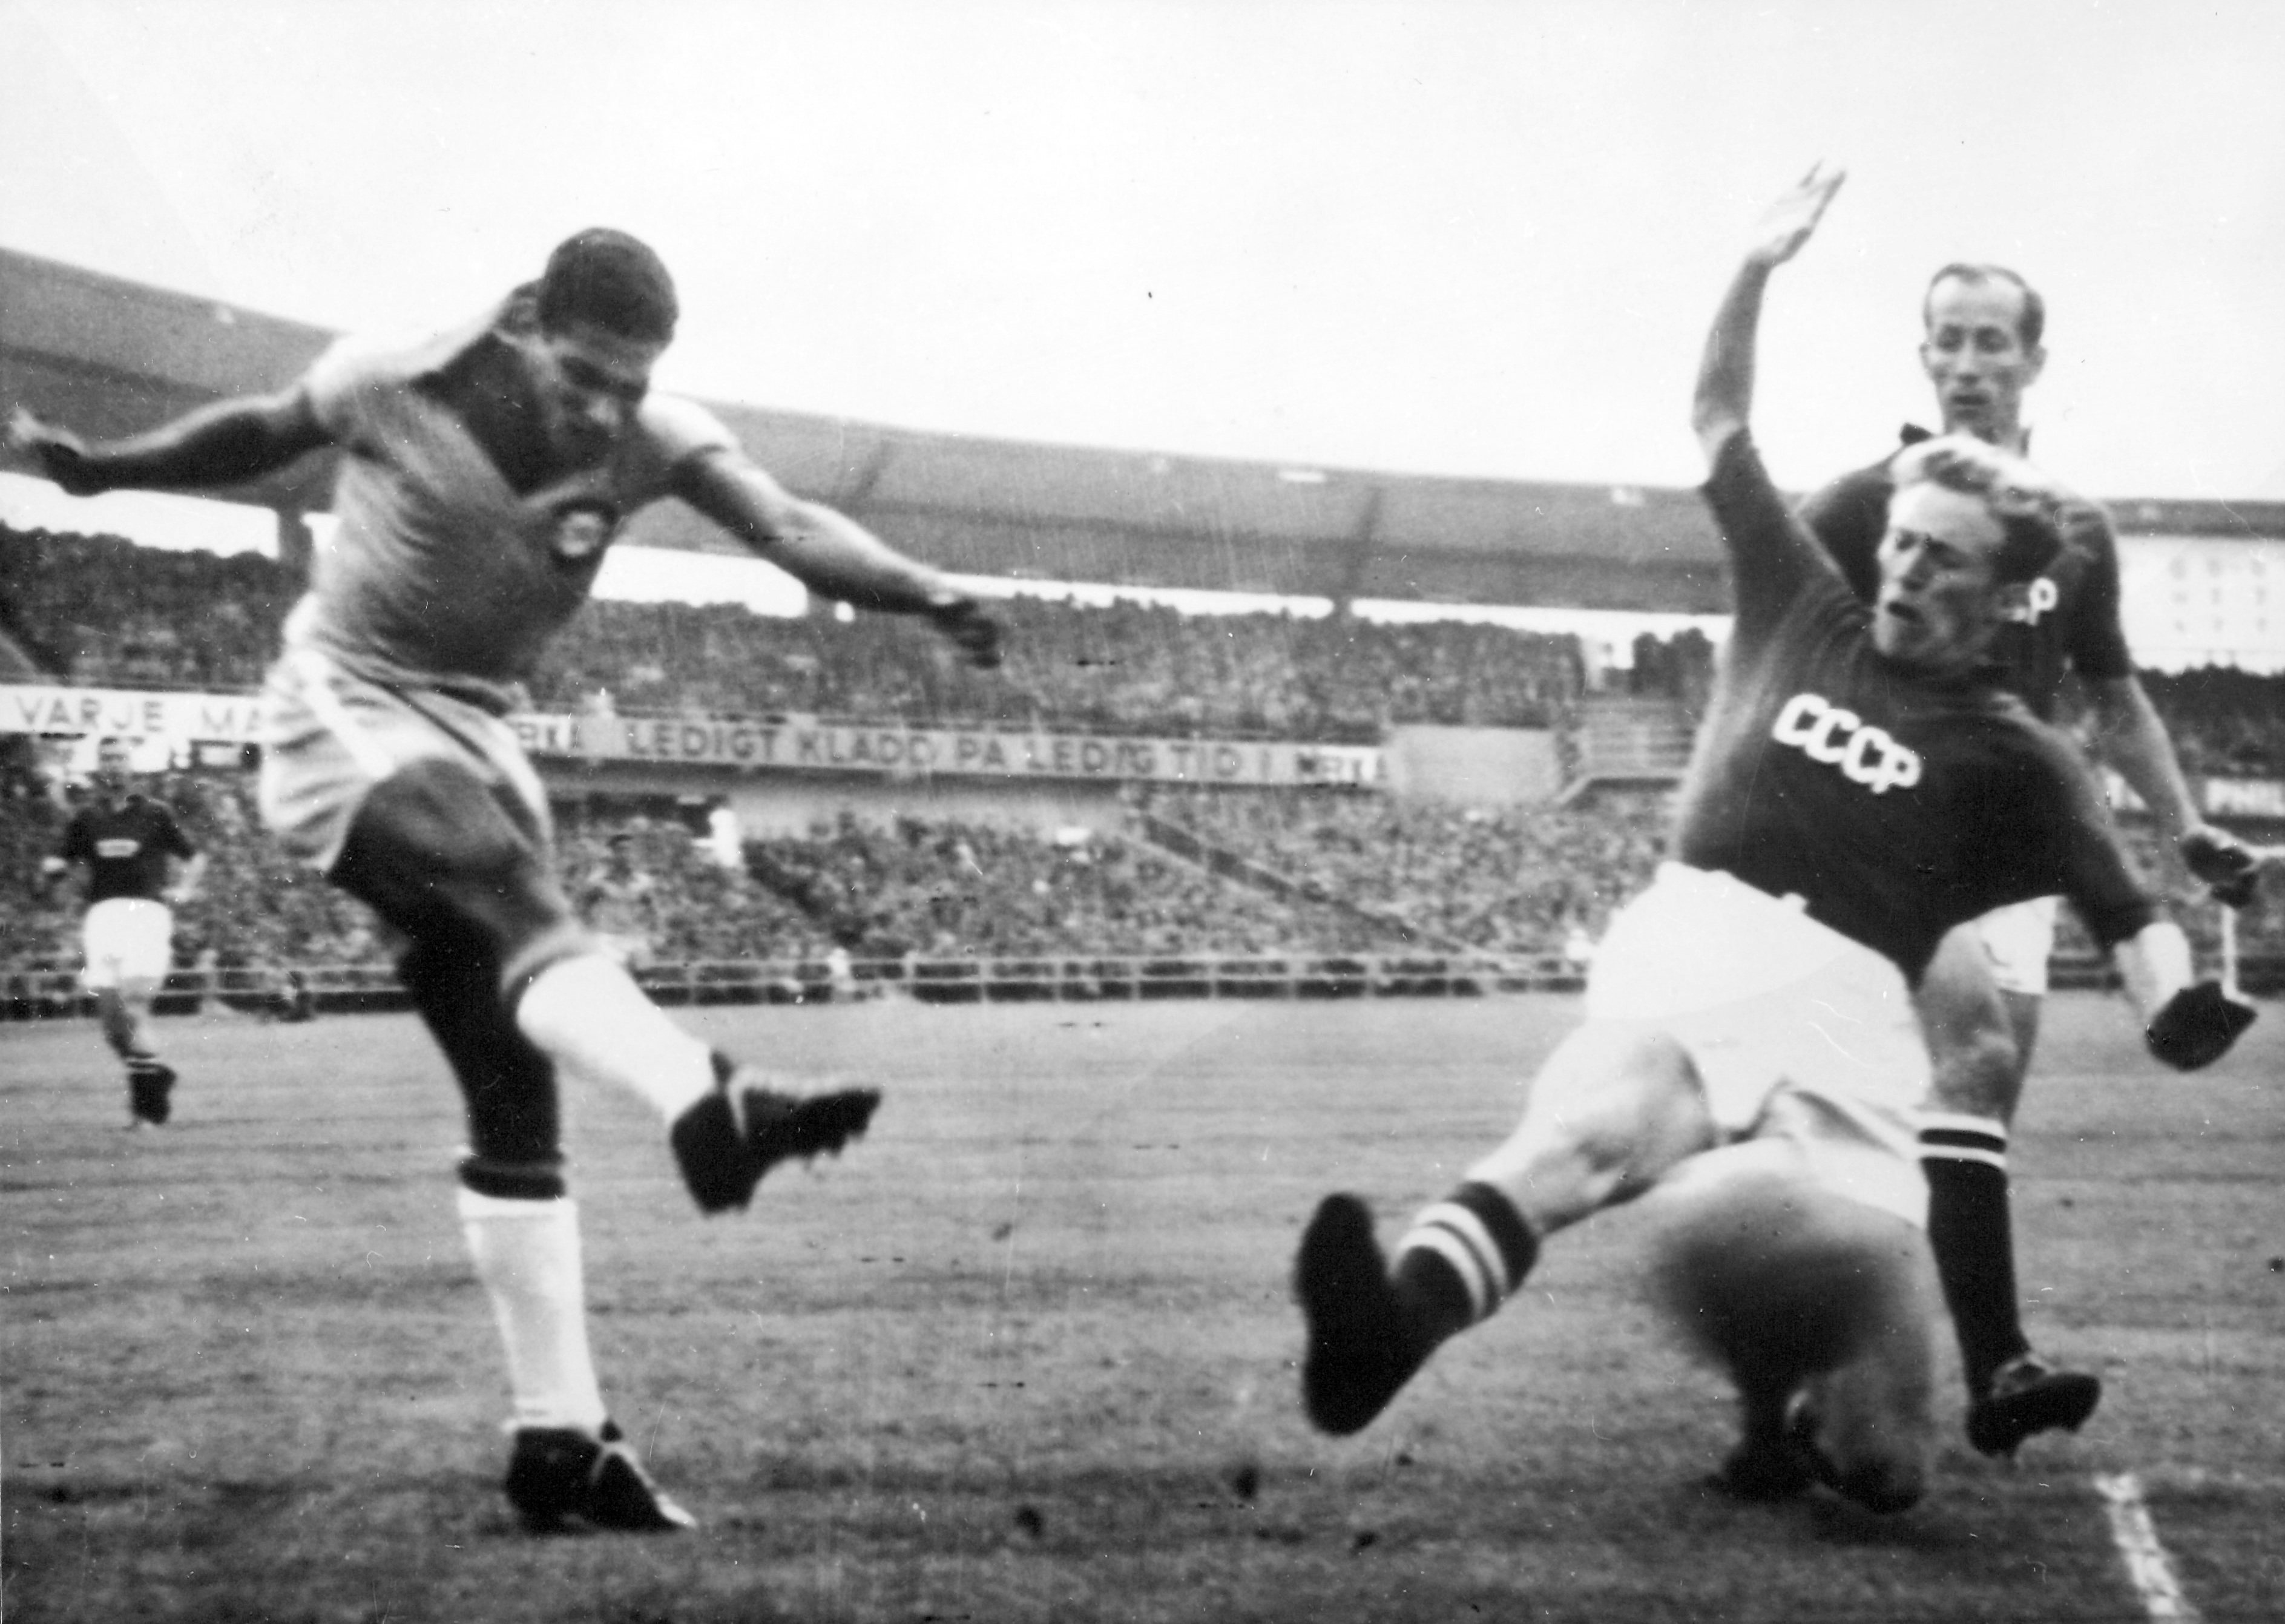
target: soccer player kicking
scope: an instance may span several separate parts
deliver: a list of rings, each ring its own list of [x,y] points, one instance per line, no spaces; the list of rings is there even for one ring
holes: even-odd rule
[[[670,275],[648,246],[601,229],[561,243],[541,276],[466,326],[411,349],[342,341],[280,394],[217,404],[142,435],[97,446],[24,413],[11,426],[15,443],[68,491],[226,486],[330,447],[341,452],[334,541],[320,552],[264,690],[263,812],[285,846],[372,906],[404,945],[397,970],[466,1095],[470,1148],[459,1167],[463,1230],[504,1339],[514,1410],[506,1495],[532,1527],[686,1528],[692,1519],[650,1481],[609,1418],[587,1346],[578,1225],[563,1173],[556,1078],[565,1071],[625,1088],[656,1108],[686,1185],[703,1212],[745,1207],[759,1179],[781,1160],[836,1151],[868,1126],[876,1092],[786,1093],[670,1022],[580,924],[554,874],[552,823],[542,787],[505,719],[544,646],[585,601],[610,542],[637,507],[676,496],[814,589],[863,608],[925,616],[978,665],[998,663],[1000,630],[972,600],[835,511],[792,498],[701,407],[648,390],[679,314]]]
[[[1860,605],[1769,481],[1748,431],[1756,328],[1767,278],[1809,238],[1841,178],[1813,171],[1763,221],[1717,315],[1700,372],[1692,420],[1712,472],[1705,491],[1731,559],[1736,609],[1730,648],[1680,798],[1672,859],[1614,921],[1590,974],[1586,1020],[1542,1065],[1516,1131],[1416,1219],[1385,1262],[1364,1202],[1342,1193],[1323,1201],[1300,1243],[1295,1281],[1307,1326],[1303,1400],[1318,1427],[1342,1435],[1369,1424],[1442,1341],[1488,1315],[1519,1289],[1547,1237],[1599,1210],[1660,1189],[1684,1212],[1758,1228],[1765,1263],[1726,1282],[1746,1432],[1718,1481],[1749,1499],[1794,1495],[1819,1480],[1880,1511],[1906,1508],[1924,1493],[1934,1430],[1928,1407],[1935,1299],[1922,1237],[1928,1198],[1912,1126],[1929,1070],[1909,996],[1949,929],[2005,902],[2052,893],[2069,897],[2119,964],[2159,1059],[2187,1068],[2218,1059],[2253,1016],[2211,983],[2191,986],[2188,944],[2140,889],[2070,747],[1982,676],[1984,652],[2061,542],[2039,506],[2015,490],[2016,464],[1971,441],[1938,440],[1900,460],[1876,608]],[[1752,1351],[1752,1307],[1786,1291],[1767,1270],[1797,1265],[1857,1283],[1843,1306],[1856,1322],[1835,1326],[1811,1305],[1803,1336]]]
[[[194,895],[207,859],[192,847],[167,803],[141,795],[134,787],[129,745],[120,738],[104,738],[98,743],[93,798],[75,810],[46,869],[50,881],[75,871],[87,907],[82,924],[82,985],[95,996],[102,1035],[126,1067],[130,1127],[158,1126],[169,1121],[177,1072],[160,1059],[149,1040],[147,1020],[153,998],[163,983],[171,961],[172,907]]]
[[[1935,1091],[1920,1128],[1921,1157],[1930,1181],[1929,1236],[1960,1348],[1969,1398],[1967,1434],[1980,1452],[2006,1455],[2038,1431],[2081,1426],[2100,1400],[2094,1375],[2052,1367],[2033,1352],[2019,1319],[2007,1173],[2008,1137],[2035,1044],[2053,942],[2056,898],[2014,902],[1949,934],[1915,991],[1934,1064]],[[2065,671],[2077,674],[2089,699],[2100,748],[2148,807],[2189,869],[2227,907],[2250,901],[2258,878],[2251,852],[2200,816],[2161,721],[2139,681],[2121,624],[2117,539],[2105,508],[2053,485],[2064,545],[1994,638],[1986,654],[1999,683],[2044,720],[2053,720]],[[2044,369],[2045,301],[2017,273],[1998,266],[1953,263],[1937,271],[1924,294],[1921,360],[1933,386],[1944,434],[1969,435],[2021,458],[2029,451],[2022,396]],[[1815,492],[1801,513],[1863,600],[1874,600],[1898,453]],[[1905,447],[1928,438],[1925,430],[1906,428]]]

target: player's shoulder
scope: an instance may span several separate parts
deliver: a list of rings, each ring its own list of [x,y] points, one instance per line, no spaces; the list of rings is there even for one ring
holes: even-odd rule
[[[2025,458],[2051,501],[2055,519],[2067,542],[2092,547],[2116,549],[2116,523],[2108,506],[2029,456]]]
[[[737,451],[742,449],[736,437],[712,410],[689,397],[654,391],[645,396],[638,414],[636,424],[663,466],[670,466],[683,459],[712,451]]]
[[[494,332],[502,316],[502,308],[495,307],[479,318],[443,331],[419,334],[362,333],[340,336],[313,361],[304,373],[302,385],[324,420],[360,401],[400,396],[419,381],[439,373]]]
[[[1909,423],[1900,428],[1897,446],[1875,459],[1840,474],[1803,498],[1797,511],[1826,547],[1875,546],[1886,527],[1888,508],[1896,490],[1895,460],[1903,450],[1929,436],[1927,431]]]

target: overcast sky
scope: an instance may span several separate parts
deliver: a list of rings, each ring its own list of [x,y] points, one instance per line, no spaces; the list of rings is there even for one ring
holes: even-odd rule
[[[661,382],[698,395],[932,429],[1312,464],[1527,478],[1687,484],[1699,477],[1685,404],[1703,326],[1759,207],[1816,158],[1852,171],[1826,230],[1774,291],[1762,379],[1761,437],[1781,479],[1803,485],[1870,458],[1928,400],[1913,357],[1921,283],[1954,257],[2012,263],[2047,293],[2053,362],[2031,400],[2042,460],[2100,494],[2285,498],[2285,13],[2274,0],[1814,0],[1360,4],[1296,0],[744,4],[362,0],[0,0],[0,243],[328,326],[416,331],[445,325],[530,274],[569,231],[612,223],[652,239],[678,274],[687,314]]]

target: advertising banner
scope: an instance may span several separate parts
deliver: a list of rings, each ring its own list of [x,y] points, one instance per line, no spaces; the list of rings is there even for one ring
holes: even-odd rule
[[[825,722],[804,717],[749,718],[651,718],[536,713],[510,718],[526,751],[537,757],[769,771],[850,773],[899,778],[928,776],[1255,786],[1339,785],[1381,788],[1386,781],[1386,753],[1377,746],[1125,737]],[[57,735],[114,734],[133,739],[163,738],[179,744],[260,741],[256,696],[0,685],[0,732]]]

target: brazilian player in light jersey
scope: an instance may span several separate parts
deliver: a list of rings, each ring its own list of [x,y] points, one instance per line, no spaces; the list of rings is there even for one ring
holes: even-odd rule
[[[2017,1298],[2007,1165],[2008,1137],[2036,1040],[2054,934],[2054,898],[2015,903],[1955,930],[1915,990],[1936,1079],[1920,1135],[1931,1189],[1929,1236],[1960,1348],[1969,1400],[1967,1435],[1979,1451],[2006,1455],[2037,1431],[2080,1426],[2100,1401],[2099,1378],[2040,1360],[2022,1330]],[[2179,766],[2165,729],[2140,683],[2122,626],[2118,545],[2108,513],[2098,503],[2049,484],[2065,544],[1985,651],[1996,680],[2044,720],[2053,720],[2067,673],[2085,689],[2100,749],[2136,792],[2191,870],[2227,906],[2250,901],[2258,877],[2252,854],[2227,833],[2205,823]],[[1921,355],[1946,435],[1966,435],[2021,458],[2029,449],[2022,401],[2046,364],[2045,300],[2016,272],[1994,265],[1954,263],[1939,270],[1925,290]],[[1862,600],[1874,600],[1899,452],[1831,482],[1803,503],[1802,515]],[[1929,436],[1908,427],[1905,449]]]
[[[1860,603],[1771,484],[1748,433],[1758,315],[1768,279],[1810,236],[1841,178],[1813,171],[1763,223],[1718,313],[1700,373],[1692,420],[1712,473],[1705,490],[1732,564],[1736,612],[1730,645],[1680,797],[1671,860],[1613,922],[1590,973],[1585,1024],[1559,1044],[1533,1080],[1519,1126],[1446,1196],[1420,1212],[1386,1262],[1362,1199],[1328,1196],[1304,1230],[1294,1275],[1307,1330],[1302,1396],[1313,1422],[1337,1435],[1368,1425],[1438,1345],[1514,1296],[1548,1236],[1605,1207],[1655,1191],[1682,1235],[1676,1298],[1728,1361],[1743,1400],[1745,1436],[1717,1480],[1747,1499],[1790,1496],[1821,1482],[1879,1511],[1907,1508],[1924,1494],[1934,1438],[1930,1396],[1936,1290],[1923,1233],[1928,1196],[1912,1130],[1929,1071],[1909,995],[1951,928],[2009,901],[2056,893],[2070,898],[2120,967],[2160,1060],[2187,1068],[2218,1059],[2253,1016],[2211,982],[2192,985],[2188,944],[2141,890],[2070,747],[1983,677],[1981,656],[2061,544],[2051,517],[2015,489],[2017,467],[1969,440],[1936,441],[1899,467],[1875,609]],[[1749,1237],[1750,1251],[1705,1236]]]
[[[408,349],[343,341],[279,394],[217,404],[140,436],[97,445],[24,413],[11,425],[14,443],[68,491],[209,487],[250,479],[328,447],[340,452],[335,533],[289,622],[264,694],[263,815],[285,846],[372,906],[404,945],[398,973],[464,1090],[470,1144],[459,1167],[463,1230],[505,1342],[514,1414],[506,1495],[532,1527],[681,1528],[692,1519],[652,1482],[609,1416],[588,1351],[578,1223],[564,1176],[556,1087],[565,1072],[629,1089],[658,1110],[680,1173],[703,1212],[741,1208],[777,1162],[837,1150],[866,1129],[879,1097],[868,1088],[805,1094],[773,1086],[669,1021],[581,924],[554,875],[551,819],[542,787],[504,718],[540,650],[582,604],[623,522],[644,504],[675,496],[813,589],[860,608],[924,616],[977,664],[997,663],[1000,630],[972,599],[836,512],[789,495],[704,409],[648,388],[679,317],[672,280],[650,248],[624,233],[596,229],[561,243],[539,278],[460,329]]]

